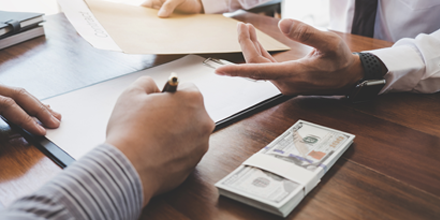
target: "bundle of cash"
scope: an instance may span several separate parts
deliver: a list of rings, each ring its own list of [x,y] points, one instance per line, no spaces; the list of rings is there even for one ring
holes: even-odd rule
[[[306,121],[300,120],[269,144],[246,161],[230,174],[215,184],[221,195],[228,197],[274,214],[285,217],[294,209],[310,190],[312,190],[319,182],[321,178],[351,144],[355,136],[354,135],[317,125]]]

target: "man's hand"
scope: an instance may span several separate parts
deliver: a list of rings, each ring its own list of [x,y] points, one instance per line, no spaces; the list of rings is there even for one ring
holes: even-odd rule
[[[159,9],[158,16],[162,18],[165,18],[170,16],[174,11],[178,11],[178,12],[191,14],[202,13],[204,12],[203,7],[201,0],[146,0],[142,5],[142,6],[156,9]]]
[[[38,135],[46,135],[46,129],[38,123],[37,119],[45,126],[49,128],[56,128],[60,126],[61,115],[50,108],[50,106],[44,104],[25,90],[21,88],[14,88],[0,85],[0,114],[9,121],[21,127],[31,133]]]
[[[343,95],[348,94],[358,81],[363,78],[364,74],[360,60],[357,55],[353,55],[348,47],[339,36],[334,33],[326,31],[320,31],[310,26],[298,21],[291,19],[285,19],[279,22],[279,29],[288,37],[292,40],[311,46],[314,48],[306,57],[296,60],[281,62],[276,62],[274,58],[261,46],[257,39],[255,30],[253,26],[249,24],[238,23],[238,30],[239,40],[245,59],[248,64],[235,65],[231,65],[220,67],[216,70],[217,74],[223,75],[247,77],[259,80],[270,80],[285,95],[311,94],[320,95],[328,94]]]
[[[144,192],[144,206],[148,203],[149,199],[153,196],[175,188],[184,181],[208,149],[208,142],[215,125],[207,113],[204,107],[203,97],[196,87],[192,85],[179,85],[178,91],[174,93],[161,93],[152,79],[148,77],[141,77],[134,83],[119,97],[107,127],[107,138],[106,142],[120,149],[132,163],[141,178]]]

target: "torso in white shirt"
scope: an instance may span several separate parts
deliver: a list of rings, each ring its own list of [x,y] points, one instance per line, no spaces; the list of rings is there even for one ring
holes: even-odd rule
[[[440,29],[440,0],[379,0],[375,25],[374,38],[381,39],[394,42],[405,37],[413,38],[422,33],[429,34],[439,29]],[[354,8],[355,0],[330,0],[330,29],[338,31],[350,33],[351,31],[354,12]]]

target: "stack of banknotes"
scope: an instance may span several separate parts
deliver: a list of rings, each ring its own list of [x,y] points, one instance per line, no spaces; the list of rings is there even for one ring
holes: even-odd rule
[[[310,191],[318,184],[321,178],[351,144],[355,136],[351,134],[321,126],[301,120],[300,120],[268,145],[247,160],[235,170],[216,184],[221,195],[225,196],[268,212],[285,217],[294,209],[305,196]]]

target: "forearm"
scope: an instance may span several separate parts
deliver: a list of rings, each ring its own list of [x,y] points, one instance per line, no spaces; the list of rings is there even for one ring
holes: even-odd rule
[[[385,76],[387,83],[382,92],[404,92],[427,93],[434,93],[440,91],[440,30],[439,30],[429,35],[425,34],[420,34],[414,39],[403,39],[398,41],[393,47],[371,51],[369,51],[380,58],[387,68],[388,72]]]
[[[10,206],[0,212],[0,218],[15,219],[137,219],[142,208],[143,198],[141,182],[137,173],[127,158],[118,150],[112,146],[108,145],[101,145],[92,151],[83,158],[73,164],[52,180],[37,191],[16,201]]]
[[[205,13],[209,14],[216,13],[222,13],[235,11],[239,9],[249,9],[261,4],[271,1],[272,0],[202,0],[203,5]]]

